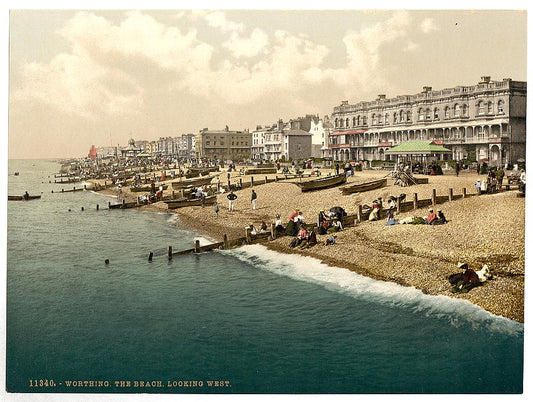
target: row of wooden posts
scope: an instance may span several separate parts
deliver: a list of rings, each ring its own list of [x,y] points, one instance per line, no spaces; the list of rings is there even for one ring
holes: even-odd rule
[[[198,253],[219,249],[229,249],[248,244],[258,243],[272,240],[284,235],[277,232],[274,223],[272,223],[268,232],[251,235],[251,228],[245,228],[245,236],[234,239],[229,239],[226,233],[223,241],[207,245],[201,246],[199,240],[196,240],[194,248],[189,249],[177,252],[173,252],[172,246],[168,246],[167,255],[169,260],[176,256]],[[442,196],[438,196],[435,189],[433,189],[431,198],[425,199],[418,199],[418,194],[414,192],[412,201],[404,201],[397,204],[397,212],[404,212],[408,211],[439,204],[457,199],[480,195],[479,193],[475,194],[467,194],[467,189],[463,188],[461,194],[454,194],[453,188],[450,188],[447,195]],[[357,213],[345,216],[341,220],[343,227],[352,226],[367,219],[371,211],[363,211],[363,206],[359,204]],[[306,224],[306,230],[317,229],[317,223]],[[152,261],[154,253],[150,252],[148,260]],[[510,186],[505,186],[508,191]]]

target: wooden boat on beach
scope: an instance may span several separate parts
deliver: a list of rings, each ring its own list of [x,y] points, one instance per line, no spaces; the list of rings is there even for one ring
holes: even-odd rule
[[[301,188],[302,192],[307,191],[318,190],[327,188],[335,186],[342,184],[346,182],[346,173],[342,173],[338,175],[328,176],[316,179],[303,182],[295,183]]]
[[[152,188],[150,187],[152,186],[140,186],[136,187],[130,187],[130,191],[133,192],[150,192]],[[169,187],[168,186],[167,184],[163,185],[162,184],[162,189],[165,190]],[[159,190],[159,187],[161,187],[161,185],[157,185],[157,182],[156,184],[156,190]]]
[[[376,189],[385,186],[387,182],[387,178],[384,178],[373,181],[346,186],[341,189],[343,195],[355,193],[368,191]]]
[[[186,174],[186,178],[192,178],[200,176],[205,176],[212,172],[217,172],[219,171],[219,167],[209,167],[207,168],[190,168]]]
[[[202,198],[193,198],[191,199],[180,199],[164,201],[167,205],[168,209],[173,209],[191,206],[202,206]],[[214,195],[205,197],[203,201],[203,205],[213,205],[216,201],[217,197]]]
[[[26,196],[9,196],[8,194],[8,201],[25,201],[29,200],[40,199],[41,197],[41,195],[30,196],[24,197]]]
[[[260,174],[270,174],[277,173],[277,169],[274,167],[255,167],[257,168],[253,168],[245,169],[244,173],[245,175]]]
[[[173,190],[174,189],[179,189],[187,187],[192,185],[193,186],[200,186],[210,184],[213,178],[213,176],[206,176],[204,177],[194,178],[181,181],[177,181],[171,182]]]

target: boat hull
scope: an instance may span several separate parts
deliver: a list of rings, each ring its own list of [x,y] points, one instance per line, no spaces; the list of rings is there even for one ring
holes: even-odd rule
[[[173,209],[191,206],[202,206],[202,199],[198,198],[193,199],[184,199],[164,201],[167,205],[168,209]],[[216,196],[208,196],[203,200],[203,205],[213,205],[216,201]]]
[[[301,188],[302,192],[318,190],[336,186],[342,184],[346,182],[346,176],[343,172],[343,174],[321,178],[299,183],[295,183]]]
[[[373,181],[349,186],[342,188],[342,193],[343,195],[355,193],[368,191],[383,187],[387,182],[387,178],[377,180]]]
[[[8,201],[27,201],[32,200],[39,199],[42,197],[39,195],[37,196],[30,196],[26,198],[23,196],[8,196]]]

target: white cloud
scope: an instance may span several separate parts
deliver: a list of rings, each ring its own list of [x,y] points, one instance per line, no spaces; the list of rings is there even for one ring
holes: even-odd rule
[[[67,112],[90,118],[98,113],[115,114],[137,113],[144,107],[143,97],[151,88],[152,80],[158,81],[162,91],[183,96],[193,95],[239,105],[252,102],[268,94],[281,93],[289,97],[305,97],[305,89],[326,83],[347,93],[360,86],[371,91],[387,84],[383,59],[391,47],[399,50],[415,50],[418,45],[410,34],[417,28],[406,11],[396,12],[387,20],[365,27],[358,31],[348,31],[342,40],[345,46],[344,65],[337,68],[327,67],[330,48],[314,42],[304,35],[281,30],[270,33],[255,27],[247,37],[244,24],[229,21],[223,11],[187,13],[186,18],[201,18],[230,36],[200,40],[196,29],[165,25],[148,14],[137,11],[126,13],[118,24],[89,12],[79,12],[59,31],[71,44],[70,53],[58,55],[47,64],[30,64],[23,71],[23,83],[18,86],[16,99],[35,99]]]
[[[253,57],[262,52],[269,42],[268,36],[261,29],[255,28],[249,38],[243,37],[235,32],[233,32],[230,39],[222,45],[229,50],[236,58],[245,57]]]
[[[203,15],[208,24],[212,27],[217,28],[225,32],[242,32],[244,29],[244,24],[231,21],[227,20],[226,15],[223,11],[213,11]]]
[[[438,30],[438,28],[433,18],[426,18],[421,22],[420,27],[421,31],[424,33],[430,33],[434,31]]]

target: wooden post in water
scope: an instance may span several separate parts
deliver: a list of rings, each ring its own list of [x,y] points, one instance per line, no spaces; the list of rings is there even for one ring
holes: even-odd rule
[[[199,240],[195,240],[195,253],[199,253],[200,251],[200,242]]]
[[[448,196],[449,201],[453,201],[453,190],[451,187],[449,190],[449,198]]]
[[[98,212],[99,208],[99,204],[96,205],[96,209]]]
[[[125,200],[124,198],[122,201],[122,205],[124,206],[126,201]]]
[[[265,183],[266,185],[268,183],[268,179],[266,175],[265,177]]]
[[[463,193],[462,191],[463,195],[463,198],[466,198],[467,196],[467,189],[465,188],[463,188]]]
[[[111,202],[108,202],[108,208],[111,209],[110,206],[111,208]]]
[[[360,222],[362,222],[362,212],[363,214],[362,209],[363,209],[362,205],[358,205],[358,209],[357,218],[359,221]]]
[[[148,261],[151,262],[153,259],[153,252],[150,252],[148,257]]]
[[[418,208],[418,197],[417,193],[414,193],[413,196],[413,210],[419,209]]]
[[[228,235],[226,234],[224,234],[223,240],[224,244],[224,248],[226,251],[229,247],[228,239]]]
[[[254,178],[255,177],[251,176],[251,187],[255,186],[254,185]],[[241,186],[242,188],[242,185]]]
[[[172,246],[168,246],[168,258],[169,260],[172,259]]]
[[[436,189],[433,189],[432,192],[432,205],[436,205]]]
[[[279,181],[278,180],[278,176],[276,174],[275,178],[275,182]]]
[[[239,179],[240,185],[241,190],[243,188],[242,183],[242,178]]]

